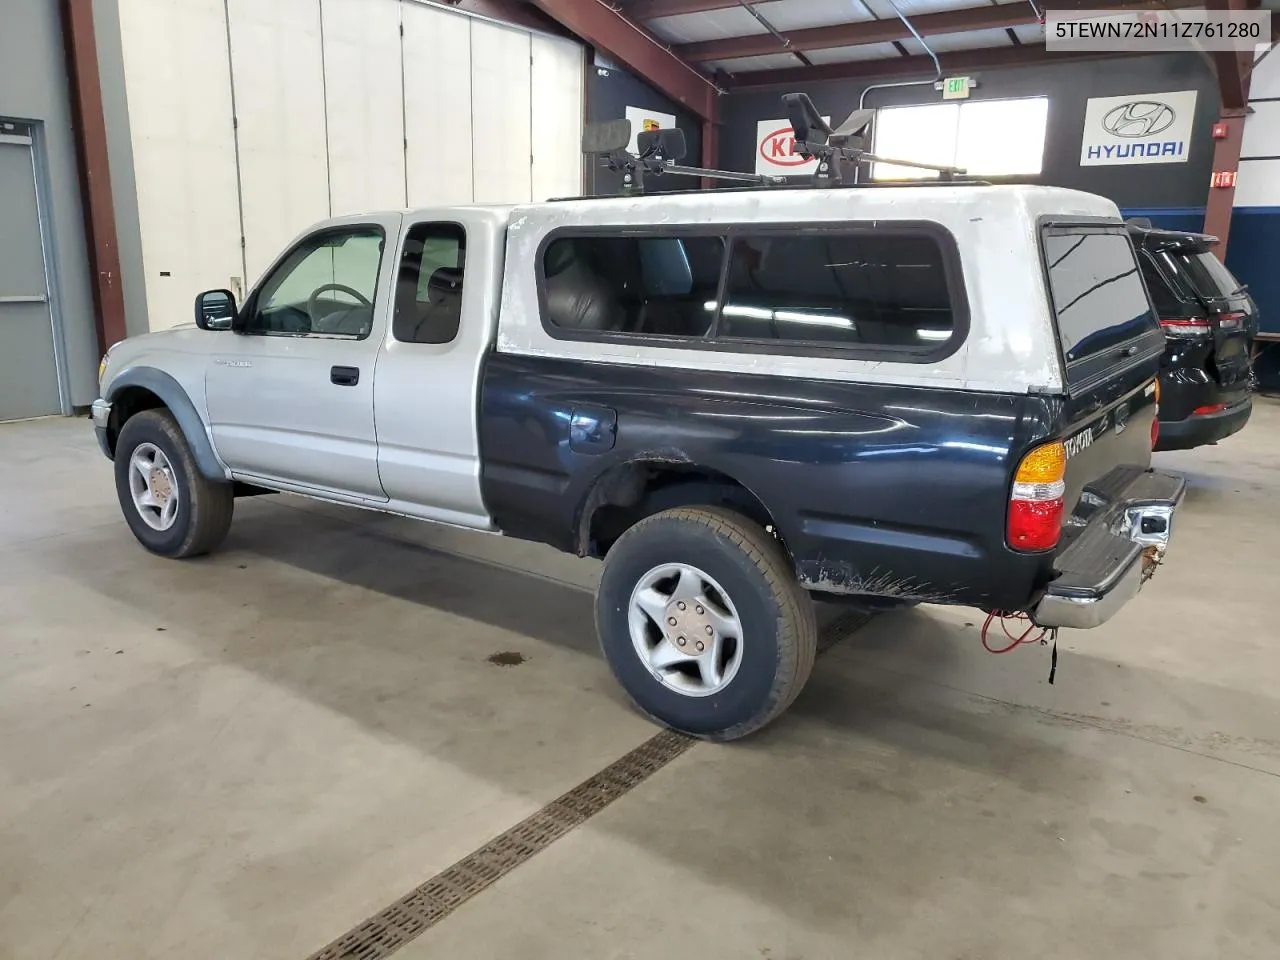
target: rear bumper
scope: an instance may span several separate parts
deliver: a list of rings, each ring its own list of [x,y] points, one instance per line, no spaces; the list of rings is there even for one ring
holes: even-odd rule
[[[1189,416],[1182,420],[1160,422],[1158,440],[1155,449],[1159,451],[1186,449],[1215,443],[1241,430],[1250,418],[1253,401],[1247,396],[1243,401],[1216,413]]]
[[[1055,559],[1056,578],[1049,583],[1044,594],[1032,611],[1032,620],[1041,627],[1091,628],[1106,622],[1137,593],[1163,556],[1172,531],[1174,513],[1186,490],[1183,478],[1151,471],[1137,474],[1121,488],[1113,491],[1105,484],[1091,494],[1112,497],[1109,506],[1092,518],[1087,527]]]

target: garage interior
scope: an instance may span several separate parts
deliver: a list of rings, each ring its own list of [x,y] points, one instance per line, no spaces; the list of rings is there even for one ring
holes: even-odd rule
[[[1279,336],[1280,58],[1258,52],[1060,53],[1047,49],[1037,4],[934,0],[459,0],[59,0],[7,0],[0,52],[0,231],[0,464],[0,612],[0,958],[151,957],[846,957],[1274,958],[1280,950],[1280,896],[1268,882],[1280,854],[1280,666],[1266,584],[1280,504],[1280,403],[1272,399]],[[630,707],[598,651],[591,600],[600,565],[537,546],[281,494],[240,500],[228,542],[213,555],[179,564],[143,552],[121,521],[111,474],[83,414],[97,394],[97,359],[115,341],[189,322],[194,295],[211,286],[246,291],[290,238],[318,219],[362,210],[615,192],[617,177],[579,154],[582,124],[626,116],[682,129],[694,163],[757,173],[773,152],[768,138],[786,92],[803,91],[836,120],[863,104],[909,148],[964,159],[963,104],[1027,102],[1037,143],[999,117],[975,161],[1013,164],[990,177],[1094,192],[1160,227],[1207,232],[1260,308],[1252,420],[1218,445],[1154,455],[1154,465],[1189,481],[1167,565],[1104,627],[1060,635],[1053,683],[1047,645],[991,656],[980,643],[981,611],[929,605],[871,615],[824,604],[814,677],[790,711],[762,732],[734,744],[702,743],[655,727]],[[1087,102],[1170,94],[1193,106],[1179,163],[1088,164]],[[916,134],[901,109],[956,103],[953,139]],[[968,97],[945,101],[934,80],[963,77]]]

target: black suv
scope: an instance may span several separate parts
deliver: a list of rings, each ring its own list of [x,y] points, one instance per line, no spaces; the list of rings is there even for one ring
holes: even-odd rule
[[[1187,449],[1216,442],[1241,430],[1250,417],[1252,378],[1250,352],[1258,321],[1257,307],[1245,288],[1210,251],[1217,238],[1207,235],[1152,228],[1149,222],[1130,220],[1127,227],[1139,256],[1143,276],[1168,341],[1160,368],[1159,435],[1155,450]]]

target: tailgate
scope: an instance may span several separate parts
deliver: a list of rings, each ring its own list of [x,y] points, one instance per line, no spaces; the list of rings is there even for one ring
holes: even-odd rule
[[[1122,225],[1074,224],[1048,224],[1041,231],[1048,285],[1065,366],[1067,427],[1062,436],[1067,452],[1064,505],[1067,516],[1077,515],[1064,529],[1064,543],[1090,511],[1090,503],[1081,496],[1088,484],[1100,482],[1119,468],[1139,472],[1149,467],[1156,410],[1156,378],[1165,340],[1143,284],[1132,245]]]
[[[1213,330],[1214,348],[1212,371],[1223,387],[1247,383],[1251,374],[1249,323],[1249,315],[1243,310],[1231,309],[1232,303],[1211,304],[1210,321]]]
[[[1205,307],[1213,335],[1214,353],[1211,371],[1223,387],[1248,381],[1250,374],[1250,340],[1256,325],[1255,308],[1239,282],[1215,255],[1201,245],[1177,246],[1163,253],[1170,264]]]

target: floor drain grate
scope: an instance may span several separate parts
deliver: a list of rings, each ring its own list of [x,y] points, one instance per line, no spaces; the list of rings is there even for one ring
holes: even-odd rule
[[[309,960],[380,960],[413,940],[472,897],[619,798],[698,742],[673,731],[663,731],[423,884],[316,953]]]
[[[817,653],[824,653],[870,622],[875,617],[873,613],[855,609],[842,612],[821,627],[819,631]]]
[[[426,931],[472,897],[599,812],[697,743],[697,739],[669,730],[656,735],[510,829],[501,834],[312,955],[308,960],[382,960]],[[840,613],[820,628],[819,653],[824,652],[868,622],[873,615],[855,610]]]

